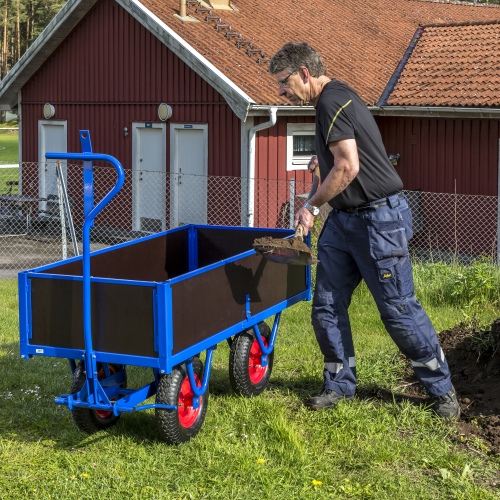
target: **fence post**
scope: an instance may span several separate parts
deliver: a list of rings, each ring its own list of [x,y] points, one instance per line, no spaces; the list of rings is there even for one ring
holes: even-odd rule
[[[290,228],[293,229],[294,227],[294,219],[295,211],[294,207],[295,195],[295,179],[291,179],[290,182]]]
[[[60,162],[58,159],[56,163],[57,165],[56,176],[57,180],[58,200],[61,224],[61,230],[62,252],[62,256],[63,260],[67,260],[67,252],[66,229],[66,225],[64,209],[63,202],[62,185],[62,181],[60,173]]]
[[[498,169],[497,167],[498,175],[497,199],[497,265],[500,265],[500,140],[499,138],[498,149]]]

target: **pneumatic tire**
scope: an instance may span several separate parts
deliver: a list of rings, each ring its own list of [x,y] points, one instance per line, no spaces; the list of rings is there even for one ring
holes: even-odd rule
[[[170,374],[160,376],[156,397],[156,404],[165,404],[178,406],[174,409],[166,409],[156,408],[156,419],[159,433],[162,439],[169,444],[180,444],[189,440],[199,432],[203,424],[208,406],[208,388],[200,398],[199,408],[193,408],[193,399],[194,395],[188,375],[186,364],[175,366]],[[192,363],[197,385],[201,386],[203,371],[203,365],[199,358],[193,358]]]
[[[85,433],[92,434],[110,427],[117,423],[119,416],[114,415],[112,411],[96,410],[76,407],[72,409],[72,416],[77,427]],[[79,392],[82,388],[86,379],[86,375],[84,362],[80,361],[73,374],[71,389],[72,394]],[[125,371],[125,367],[120,365],[108,364],[109,372],[111,376],[121,370]],[[102,380],[106,377],[103,363],[97,363],[98,379]],[[121,383],[121,387],[126,387],[126,371],[125,374],[125,382]]]
[[[229,373],[231,386],[236,393],[248,397],[252,397],[261,394],[266,388],[269,382],[272,370],[274,358],[274,349],[268,356],[268,361],[266,366],[262,366],[261,358],[263,354],[259,344],[255,336],[253,327],[236,335],[232,341],[229,362]],[[258,326],[263,343],[267,348],[271,332],[269,326],[262,321]]]

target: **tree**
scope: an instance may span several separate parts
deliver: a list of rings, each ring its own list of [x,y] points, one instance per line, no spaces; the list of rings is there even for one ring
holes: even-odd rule
[[[64,0],[0,0],[0,31],[1,35],[0,44],[0,80],[4,77],[10,69],[24,53],[63,6],[65,2]]]

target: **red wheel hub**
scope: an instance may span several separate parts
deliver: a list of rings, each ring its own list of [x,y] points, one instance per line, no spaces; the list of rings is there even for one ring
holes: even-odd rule
[[[104,410],[95,410],[95,412],[96,416],[102,419],[107,419],[112,416],[112,411]],[[106,377],[105,372],[103,367],[99,371],[98,376],[98,380],[100,381]],[[110,374],[111,375],[115,374],[117,372],[116,367],[112,365],[108,365]]]
[[[200,403],[197,408],[193,408],[193,399],[195,395],[192,389],[188,376],[186,376],[182,383],[179,393],[178,402],[178,416],[180,425],[185,428],[190,428],[196,421],[201,410],[202,401],[202,397],[200,397]],[[201,385],[198,375],[195,374],[196,387]]]
[[[268,368],[266,364],[266,366],[262,366],[262,356],[263,354],[257,339],[255,339],[251,347],[249,355],[249,362],[248,367],[250,380],[253,384],[257,384],[262,381],[266,374]],[[266,348],[268,344],[268,342],[262,335],[261,338]]]

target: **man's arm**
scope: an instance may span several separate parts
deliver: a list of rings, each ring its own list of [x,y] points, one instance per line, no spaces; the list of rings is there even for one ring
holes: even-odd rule
[[[334,157],[334,165],[327,176],[323,181],[317,191],[307,203],[319,207],[343,191],[349,185],[359,172],[359,161],[355,139],[347,139],[329,143],[329,148]],[[308,231],[314,224],[314,218],[307,208],[302,207],[295,215],[295,227],[300,223],[305,229],[304,234],[307,235]],[[309,169],[313,170],[317,164],[317,159],[309,164]]]

